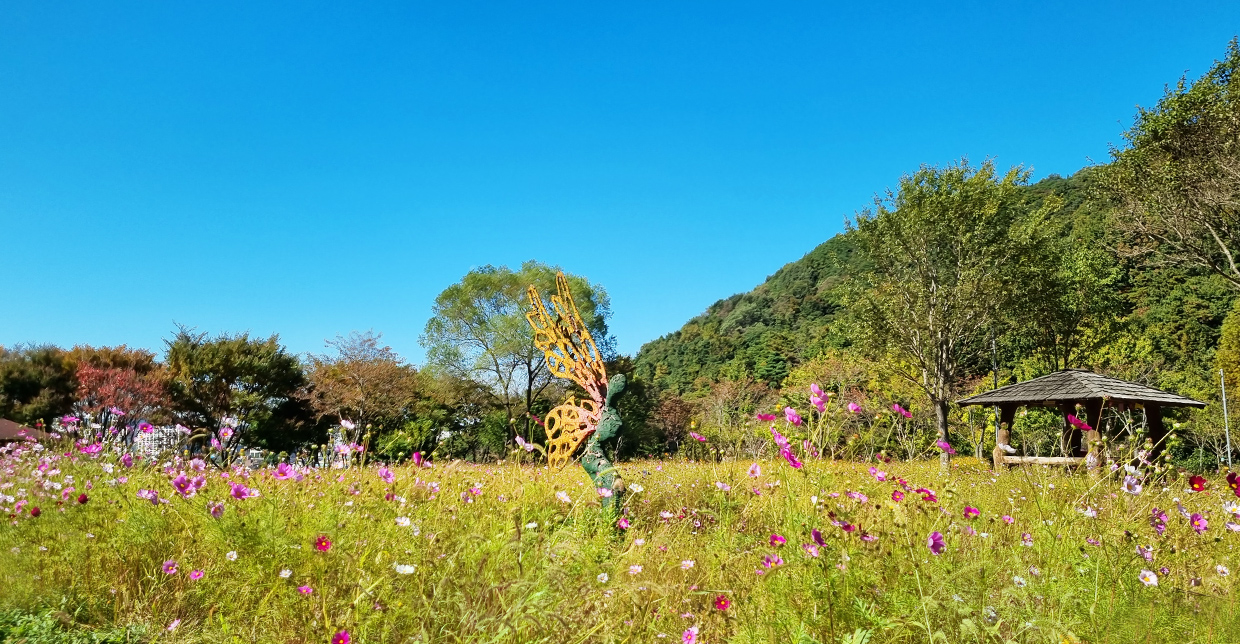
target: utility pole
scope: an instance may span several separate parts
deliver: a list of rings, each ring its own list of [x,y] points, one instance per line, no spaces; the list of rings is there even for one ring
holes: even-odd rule
[[[997,351],[995,332],[993,326],[990,330],[990,336],[992,352],[992,365],[993,389],[998,389],[998,374]],[[995,428],[994,426],[994,433],[997,442],[998,438],[1000,418],[1000,410],[997,404],[993,408]],[[981,443],[984,443],[984,434],[983,434]]]
[[[1232,468],[1231,447],[1229,429],[1229,421],[1227,407],[1227,402],[1225,384],[1224,370],[1220,368],[1220,384],[1221,388],[1223,412],[1225,428],[1225,433],[1227,457],[1227,462],[1229,470]]]

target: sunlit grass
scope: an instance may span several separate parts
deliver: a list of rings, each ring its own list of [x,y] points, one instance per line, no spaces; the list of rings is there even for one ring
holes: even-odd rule
[[[399,467],[390,486],[374,469],[305,471],[303,480],[276,480],[270,470],[251,474],[204,472],[207,483],[190,499],[177,494],[169,480],[189,465],[123,467],[114,457],[59,459],[36,479],[34,453],[9,458],[0,493],[29,501],[0,532],[0,608],[59,611],[80,628],[142,626],[161,642],[324,642],[346,630],[354,642],[511,642],[678,641],[694,626],[702,642],[838,642],[861,629],[876,642],[1240,641],[1234,578],[1217,567],[1240,571],[1223,501],[1237,500],[1220,477],[1203,493],[1190,493],[1183,482],[1131,496],[1113,480],[1038,468],[1015,469],[996,477],[971,458],[955,460],[949,475],[940,474],[937,462],[881,465],[891,479],[881,483],[862,464],[810,461],[799,471],[781,461],[761,462],[761,475],[750,477],[751,461],[700,463],[643,461],[622,464],[630,529],[619,530],[579,468],[437,463],[433,468]],[[1210,522],[1199,535],[1180,514],[1175,499]],[[1165,535],[1158,537],[1149,521],[1154,506],[1170,514]],[[239,500],[228,495],[237,480],[261,495]],[[942,533],[947,548],[936,556],[927,545],[930,533]],[[1137,578],[1143,569],[1158,573],[1158,586],[1146,586]],[[909,483],[902,501],[891,500],[900,476]],[[154,489],[167,503],[139,499],[141,489]],[[209,504],[226,503],[220,519],[211,517]],[[1138,554],[1137,545],[1153,547],[1152,563]],[[937,502],[926,501],[916,488],[933,489]],[[965,506],[979,508],[981,517],[964,519]],[[332,542],[325,552],[314,547],[320,535]],[[811,554],[815,528],[825,544]],[[175,575],[161,568],[175,561]],[[772,546],[773,533],[787,540]]]

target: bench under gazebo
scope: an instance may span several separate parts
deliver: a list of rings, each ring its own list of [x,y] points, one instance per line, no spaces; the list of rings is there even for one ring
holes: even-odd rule
[[[1131,382],[1105,376],[1085,370],[1068,369],[1030,380],[1005,386],[957,401],[960,406],[982,405],[999,407],[999,424],[993,456],[995,469],[1014,464],[1101,465],[1101,455],[1090,451],[1100,438],[1100,424],[1103,410],[1108,407],[1120,411],[1144,409],[1149,438],[1154,442],[1156,452],[1161,451],[1166,434],[1161,411],[1167,407],[1205,407],[1205,403],[1189,398]],[[1056,408],[1062,412],[1064,422],[1061,447],[1066,456],[1035,457],[1009,455],[999,446],[1010,446],[1010,432],[1017,409],[1022,406]],[[1068,415],[1077,415],[1078,404],[1084,408],[1084,417],[1078,417],[1091,429],[1082,432],[1069,421]]]

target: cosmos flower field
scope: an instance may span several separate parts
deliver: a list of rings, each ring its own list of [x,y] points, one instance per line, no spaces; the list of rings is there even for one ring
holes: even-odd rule
[[[719,462],[643,461],[620,464],[628,488],[622,516],[603,511],[588,478],[575,465],[556,471],[540,465],[447,463],[324,470],[289,467],[222,471],[195,460],[147,460],[109,451],[43,450],[24,443],[0,453],[0,505],[8,519],[0,534],[0,636],[31,641],[260,642],[912,642],[1240,642],[1236,574],[1240,574],[1240,500],[1223,477],[1137,483],[1030,466],[996,475],[976,460],[957,458],[945,474],[935,462],[862,464],[807,459],[799,469],[784,460]]]

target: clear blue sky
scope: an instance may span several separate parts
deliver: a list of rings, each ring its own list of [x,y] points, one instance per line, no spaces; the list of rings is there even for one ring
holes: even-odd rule
[[[537,258],[600,282],[611,293],[619,349],[630,354],[721,298],[750,288],[843,228],[843,219],[921,163],[942,164],[962,156],[1032,166],[1036,177],[1071,173],[1106,156],[1140,104],[1149,105],[1182,74],[1200,75],[1240,30],[1240,1],[1138,2],[681,3],[333,3],[6,3],[0,10],[0,220],[4,260],[0,270],[0,343],[121,344],[159,349],[177,322],[211,332],[278,333],[294,352],[320,351],[325,337],[373,328],[407,358],[422,360],[418,339],[436,294],[474,267]]]

